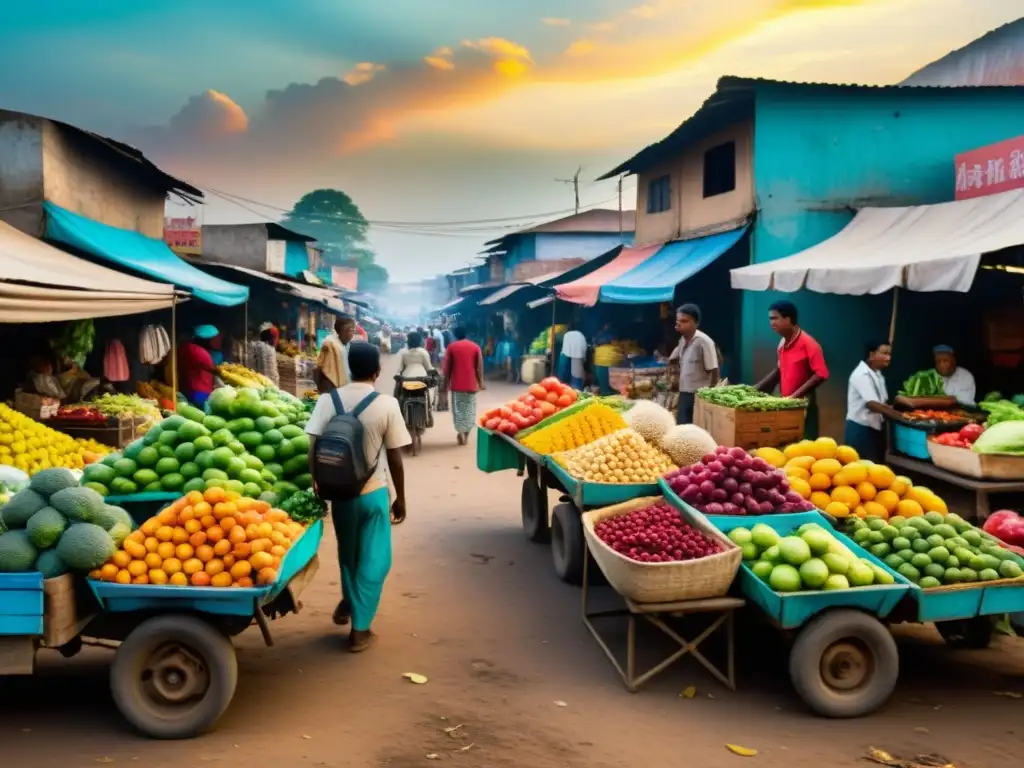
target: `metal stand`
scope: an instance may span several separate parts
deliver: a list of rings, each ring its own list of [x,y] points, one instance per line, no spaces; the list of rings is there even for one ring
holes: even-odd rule
[[[625,609],[589,612],[589,585],[590,553],[587,547],[583,567],[582,592],[582,620],[621,677],[627,689],[634,693],[645,683],[667,669],[686,655],[690,655],[726,687],[735,692],[735,663],[734,611],[744,606],[745,600],[729,597],[651,604],[638,604],[625,597]],[[679,645],[679,650],[645,672],[636,674],[636,629],[638,616],[659,629]],[[591,619],[627,616],[628,626],[625,670],[592,622]],[[662,617],[678,618],[689,614],[718,614],[712,623],[692,641],[682,636],[669,626]],[[726,629],[726,669],[724,673],[704,656],[697,648],[724,624]]]

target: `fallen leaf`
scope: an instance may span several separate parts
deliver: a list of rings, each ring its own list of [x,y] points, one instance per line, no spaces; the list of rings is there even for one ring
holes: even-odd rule
[[[464,727],[460,724],[452,727],[448,727],[443,729],[446,734],[453,738],[457,738],[459,735],[458,731]]]
[[[727,749],[734,754],[745,757],[752,757],[758,754],[757,750],[733,744],[725,744]]]
[[[428,682],[428,678],[424,675],[412,672],[407,672],[402,675],[402,677],[417,685],[423,685]]]
[[[468,751],[475,746],[475,743],[471,743],[468,745],[463,747],[458,751],[462,752],[466,752]]]
[[[697,691],[694,686],[687,686],[679,695],[684,698],[691,699],[695,697]]]
[[[426,759],[431,760],[436,760],[441,759],[439,755],[435,753],[428,753],[430,754],[426,754]]]
[[[310,735],[306,734],[302,734],[301,738],[305,740],[308,740],[312,738]]]
[[[566,707],[569,705],[564,701],[557,700],[555,701],[554,702],[555,706],[562,707]]]

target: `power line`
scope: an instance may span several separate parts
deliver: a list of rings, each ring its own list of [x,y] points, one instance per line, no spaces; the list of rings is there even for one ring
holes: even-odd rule
[[[555,179],[556,182],[570,184],[573,186],[574,194],[575,207],[574,211],[577,216],[579,213],[580,205],[579,188],[580,180],[579,178],[582,171],[582,166],[578,166],[577,170],[571,179]]]

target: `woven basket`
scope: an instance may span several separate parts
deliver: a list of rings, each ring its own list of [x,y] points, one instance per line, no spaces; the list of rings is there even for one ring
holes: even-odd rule
[[[599,539],[594,530],[596,523],[662,502],[661,496],[639,498],[620,504],[586,512],[582,515],[583,529],[591,554],[612,587],[620,594],[638,603],[667,603],[725,596],[740,567],[742,554],[735,544],[703,518],[691,516],[684,511],[679,512],[686,522],[722,543],[725,549],[718,554],[695,560],[666,563],[642,563],[623,556]]]

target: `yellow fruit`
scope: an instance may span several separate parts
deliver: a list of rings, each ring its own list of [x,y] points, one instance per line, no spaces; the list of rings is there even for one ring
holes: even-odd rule
[[[798,467],[792,467],[785,470],[787,477],[792,478],[798,478],[804,481],[808,481],[810,478],[810,473],[805,469]]]
[[[816,473],[809,476],[809,482],[811,489],[815,491],[826,491],[832,487],[832,479],[827,475],[823,473]]]
[[[875,501],[867,501],[863,506],[867,515],[871,517],[878,517],[884,519],[888,519],[889,515],[889,511],[882,505]]]
[[[842,518],[849,517],[851,513],[850,507],[843,503],[838,501],[832,501],[825,507],[824,511],[828,514],[835,518]]]
[[[797,493],[804,499],[809,499],[811,492],[811,488],[807,481],[800,478],[790,476],[789,481],[790,489]]]
[[[904,476],[896,476],[888,488],[901,497],[903,497],[913,485],[912,481],[908,478]]]
[[[143,560],[132,560],[126,569],[132,577],[138,577],[148,573],[149,568]]]
[[[158,546],[156,552],[160,557],[162,559],[172,558],[175,554],[175,545],[170,542],[161,542]]]
[[[840,471],[831,478],[833,487],[845,487],[851,485],[848,478],[844,472]]]
[[[800,441],[790,445],[783,449],[783,453],[787,459],[793,459],[799,457],[810,457],[810,441]]]
[[[159,568],[163,562],[163,558],[156,552],[150,552],[145,557],[144,561],[150,570],[151,569]]]
[[[812,450],[814,455],[821,459],[828,458],[834,458],[837,453],[838,446],[835,440],[829,437],[821,437],[814,441]]]
[[[873,485],[868,482],[861,482],[856,485],[855,488],[862,502],[868,502],[874,500],[877,494],[877,490]]]
[[[148,572],[149,583],[155,585],[162,585],[167,584],[169,577],[163,570],[153,569]]]
[[[858,505],[853,511],[854,515],[862,519],[866,518],[868,515],[866,510],[863,505]]]
[[[122,545],[125,552],[129,554],[132,559],[141,559],[146,555],[147,551],[144,545],[135,541],[128,539],[126,539]]]
[[[819,509],[824,510],[831,502],[832,504],[829,494],[823,491],[813,491],[809,500]]]
[[[191,558],[184,561],[182,565],[182,569],[185,574],[191,575],[203,570],[204,566],[204,562],[196,558]]]
[[[182,570],[182,561],[175,557],[171,557],[164,560],[161,567],[164,572],[169,576],[177,573]]]
[[[888,489],[896,478],[892,470],[887,466],[875,464],[868,465],[868,480],[873,485],[880,490],[884,489]]]
[[[171,575],[168,582],[170,585],[179,586],[187,586],[189,582],[188,577],[184,572],[179,572]]]
[[[841,464],[833,458],[823,458],[814,462],[810,470],[812,474],[824,474],[831,478],[838,474],[843,468]]]
[[[115,577],[115,582],[119,584],[130,584],[132,577],[130,572],[126,569],[122,569],[118,571]]]
[[[843,486],[832,489],[831,498],[833,501],[842,503],[852,510],[856,508],[860,503],[860,497],[854,489],[847,486]]]
[[[114,581],[120,569],[118,566],[112,563],[107,563],[100,568],[99,574],[99,578],[104,581]]]
[[[814,457],[808,456],[798,456],[788,460],[784,468],[788,472],[790,468],[800,468],[809,471],[816,460]]]
[[[233,580],[230,573],[226,572],[220,572],[213,575],[210,584],[213,587],[231,587]]]
[[[753,451],[754,455],[763,459],[776,468],[782,468],[786,463],[787,459],[784,453],[778,449],[773,447],[762,447]]]
[[[127,567],[133,557],[125,550],[120,550],[115,553],[111,559],[111,561],[117,568],[122,569]]]
[[[860,458],[858,452],[851,446],[842,445],[837,448],[836,457],[843,465],[848,464],[859,460]]]
[[[843,467],[842,472],[847,479],[850,485],[855,486],[860,483],[865,482],[868,478],[868,471],[867,467],[859,463],[852,463]]]
[[[923,509],[927,512],[937,512],[943,515],[948,514],[948,509],[946,504],[943,499],[931,492],[922,504]]]
[[[918,502],[910,499],[904,499],[899,502],[897,506],[897,515],[907,518],[921,516],[924,514],[923,508],[921,506]]]
[[[926,504],[929,498],[935,495],[929,488],[921,485],[917,485],[908,489],[904,495],[905,499],[915,501],[922,506],[926,510]]]
[[[885,509],[889,514],[895,511],[900,500],[899,496],[891,490],[880,490],[874,500],[874,501]]]

